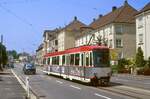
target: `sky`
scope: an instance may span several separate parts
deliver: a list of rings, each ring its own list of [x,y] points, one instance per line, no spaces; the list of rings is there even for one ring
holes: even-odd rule
[[[44,30],[52,30],[58,27],[63,27],[71,22],[75,15],[82,22],[88,25],[89,24],[93,21],[93,18],[98,18],[98,15],[102,14],[104,15],[110,12],[112,8],[112,6],[116,6],[118,7],[122,6],[125,0],[0,0],[0,35],[3,35],[4,39],[4,43],[6,46],[8,51],[9,50],[15,50],[20,53],[21,52],[35,53],[35,51],[42,42],[43,38],[43,34]],[[150,0],[128,0],[128,3],[136,9],[139,10],[145,6]]]

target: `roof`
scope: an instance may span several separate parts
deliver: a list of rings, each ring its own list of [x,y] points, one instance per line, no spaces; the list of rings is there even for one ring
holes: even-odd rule
[[[142,8],[138,14],[139,14],[146,11],[150,10],[150,2]]]
[[[87,25],[86,25],[77,19],[77,17],[75,16],[73,21],[62,29],[64,30],[68,30],[75,31],[79,31],[81,27],[87,27]]]
[[[68,54],[73,53],[82,52],[89,51],[97,49],[110,49],[106,46],[79,46],[81,47],[71,48],[64,51],[55,52],[46,54],[44,57],[53,56],[61,55],[64,54]]]
[[[42,45],[41,43],[36,51],[37,52],[43,49],[43,42]]]
[[[113,11],[109,13],[104,16],[99,17],[99,18],[90,24],[89,26],[94,27],[92,28],[96,29],[100,27],[104,26],[111,23],[135,23],[134,17],[135,18],[134,16],[137,12],[137,10],[133,8],[133,7],[129,5],[127,1],[125,1],[124,5],[118,8],[117,8]]]
[[[61,29],[62,28],[57,28],[53,30],[45,30],[43,36],[44,38],[46,35],[46,33],[51,34],[59,32]]]

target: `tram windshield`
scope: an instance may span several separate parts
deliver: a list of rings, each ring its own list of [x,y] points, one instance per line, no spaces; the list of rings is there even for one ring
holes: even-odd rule
[[[110,65],[109,54],[109,50],[94,50],[93,52],[94,66],[97,67],[109,67]]]

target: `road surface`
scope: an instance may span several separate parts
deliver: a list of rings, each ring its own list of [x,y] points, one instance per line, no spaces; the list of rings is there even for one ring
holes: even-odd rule
[[[121,84],[116,85],[112,85],[109,87],[95,87],[87,86],[79,84],[69,81],[51,76],[45,75],[41,69],[37,69],[37,74],[35,75],[24,75],[24,73],[22,71],[22,64],[16,64],[14,69],[13,70],[18,77],[23,80],[25,80],[26,76],[29,76],[30,84],[31,87],[38,96],[42,98],[40,99],[150,99],[150,91],[142,89],[129,87],[130,86],[119,85]]]

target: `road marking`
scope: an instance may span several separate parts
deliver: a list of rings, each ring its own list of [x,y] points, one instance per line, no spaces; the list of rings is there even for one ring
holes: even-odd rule
[[[140,91],[141,93],[141,91],[147,93],[149,93],[150,95],[150,91],[145,89],[138,88],[126,86],[116,86],[116,89],[118,87],[119,88],[132,90],[136,91]]]
[[[107,99],[113,99],[99,94],[97,93],[93,94],[96,96],[97,96]]]
[[[15,77],[16,77],[18,81],[25,90],[26,88],[26,87],[24,83],[23,84],[23,80],[22,82],[21,80],[11,68],[11,71]]]
[[[70,87],[80,90],[82,89],[79,87],[75,87],[77,86],[70,85]]]
[[[58,80],[55,81],[61,84],[62,84],[64,83]]]

